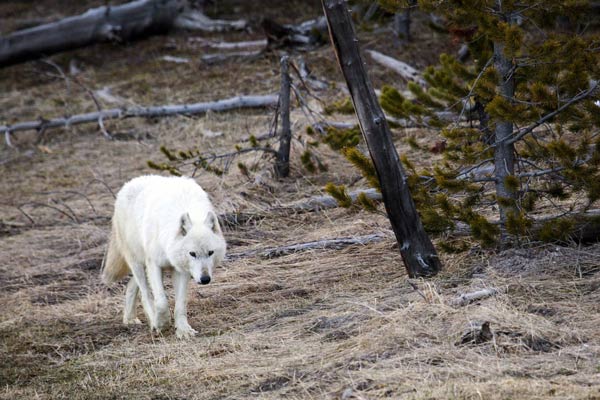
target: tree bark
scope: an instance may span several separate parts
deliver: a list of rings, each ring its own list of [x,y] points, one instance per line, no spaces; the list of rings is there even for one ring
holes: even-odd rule
[[[515,155],[514,143],[508,142],[513,133],[513,123],[510,121],[497,121],[495,125],[495,141],[494,160],[495,170],[494,175],[497,199],[500,215],[501,226],[504,232],[507,218],[512,213],[516,213],[516,206],[514,202],[516,198],[516,192],[511,190],[507,186],[506,181],[507,177],[514,175]],[[513,62],[504,55],[504,45],[498,42],[494,42],[494,66],[499,75],[500,79],[498,83],[499,95],[511,102],[514,97],[515,85],[513,70]],[[501,4],[499,0],[496,3]]]
[[[394,15],[394,20],[393,24],[395,33],[402,42],[409,42],[413,40],[410,33],[411,17],[411,8],[415,7],[416,3],[416,0],[410,0],[407,7],[402,10]]]
[[[290,91],[291,83],[289,73],[289,60],[288,56],[283,56],[280,61],[281,69],[281,88],[279,98],[279,110],[281,118],[281,129],[279,137],[279,148],[277,152],[275,170],[277,177],[287,177],[289,174],[289,167],[291,140],[290,109]]]
[[[382,195],[386,210],[396,237],[404,263],[410,277],[433,276],[441,270],[441,263],[430,239],[424,229],[412,198],[406,180],[406,175],[401,165],[383,112],[379,104],[366,72],[359,50],[358,43],[346,2],[342,0],[321,0],[327,19],[330,35],[338,61],[348,86],[363,135],[367,144],[380,182]]]

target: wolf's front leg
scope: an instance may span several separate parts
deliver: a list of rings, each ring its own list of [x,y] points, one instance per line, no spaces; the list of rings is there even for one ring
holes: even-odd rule
[[[150,261],[147,261],[147,272],[149,284],[153,294],[154,300],[154,307],[155,315],[153,328],[159,332],[170,323],[170,314],[167,297],[164,288],[162,276],[162,269]]]
[[[187,318],[187,288],[190,278],[189,273],[175,271],[173,277],[173,281],[175,292],[175,324],[177,337],[181,339],[192,337],[198,332],[189,325]]]

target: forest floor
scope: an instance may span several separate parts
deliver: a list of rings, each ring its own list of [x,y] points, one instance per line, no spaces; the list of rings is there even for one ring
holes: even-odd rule
[[[540,243],[502,251],[482,250],[475,244],[462,254],[441,254],[445,270],[436,278],[409,283],[388,220],[380,214],[339,208],[305,213],[286,211],[286,205],[322,194],[326,182],[346,183],[353,189],[368,186],[339,154],[322,145],[317,149],[329,170],[313,174],[306,171],[300,161],[309,121],[296,105],[292,114],[292,129],[300,141],[294,141],[291,177],[279,180],[270,175],[271,160],[251,153],[241,160],[258,168],[247,177],[234,166],[222,178],[206,172],[195,174],[220,213],[238,212],[257,217],[241,225],[224,228],[230,253],[317,240],[380,233],[383,240],[339,250],[312,250],[269,259],[246,257],[228,259],[208,286],[189,285],[189,319],[199,336],[187,341],[177,340],[171,327],[161,335],[151,334],[141,311],[142,326],[123,326],[121,320],[125,281],[107,288],[98,278],[108,234],[115,193],[128,179],[152,172],[146,161],[164,161],[159,146],[177,149],[196,147],[218,153],[230,151],[244,139],[268,133],[275,110],[250,110],[163,119],[107,121],[106,126],[119,140],[107,140],[94,124],[36,133],[13,134],[14,147],[0,146],[0,399],[83,399],[378,399],[515,399],[519,398],[600,399],[600,244],[561,246]],[[181,32],[123,44],[103,44],[51,57],[68,74],[70,62],[77,63],[79,84],[65,80],[53,66],[32,62],[0,70],[0,124],[96,110],[84,86],[93,90],[107,88],[126,105],[156,105],[217,100],[243,94],[269,94],[279,91],[278,54],[271,54],[255,60],[206,65],[198,60],[207,50],[191,37],[230,41],[262,38],[257,22],[263,13],[281,22],[298,22],[320,14],[319,2],[224,2],[215,10],[221,17],[249,16],[254,32],[207,34]],[[414,45],[390,46],[391,31],[379,28],[361,33],[362,48],[377,49],[422,69],[435,61],[440,51],[457,47],[446,36],[423,28],[416,31]],[[100,1],[68,2],[46,0],[35,3],[11,1],[0,4],[2,35],[20,20],[80,12]],[[292,52],[293,61],[303,57],[318,78],[329,82],[329,88],[315,94],[328,104],[347,97],[332,49],[328,45],[309,52]],[[419,166],[436,157],[425,149],[438,139],[428,131],[393,129],[398,150]],[[498,295],[461,307],[448,305],[457,295],[491,287],[503,289]],[[404,86],[397,77],[366,59],[376,89],[385,83]],[[461,342],[466,331],[475,330],[487,321],[494,335],[483,343]],[[409,134],[426,146],[414,151],[405,141]],[[188,64],[165,61],[163,55],[189,58]],[[353,122],[353,116],[334,114],[327,118]]]

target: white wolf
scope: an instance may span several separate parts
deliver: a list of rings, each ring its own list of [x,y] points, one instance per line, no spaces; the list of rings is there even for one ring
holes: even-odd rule
[[[200,284],[207,284],[212,280],[213,269],[225,258],[226,244],[216,215],[205,191],[193,179],[180,177],[165,177],[150,175],[136,178],[126,183],[117,195],[110,238],[102,269],[102,280],[107,283],[115,282],[131,272],[133,276],[127,285],[123,320],[125,324],[140,323],[135,314],[137,295],[139,290],[143,307],[152,328],[159,331],[170,323],[170,313],[163,283],[163,271],[172,267],[175,293],[174,318],[177,338],[191,337],[197,333],[187,322],[187,284],[191,277]]]

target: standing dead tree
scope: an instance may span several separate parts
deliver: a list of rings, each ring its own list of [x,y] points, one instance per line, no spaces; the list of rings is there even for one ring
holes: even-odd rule
[[[383,112],[379,104],[364,67],[352,21],[347,9],[346,0],[321,0],[328,23],[330,35],[340,67],[347,83],[363,136],[368,146],[380,184],[383,199],[388,216],[400,247],[401,254],[410,277],[429,276],[437,274],[442,267],[434,247],[421,222],[407,184],[407,177],[401,165]]]
[[[125,41],[152,34],[163,33],[173,28],[191,29],[209,31],[216,31],[230,29],[243,29],[248,25],[244,20],[234,21],[211,20],[199,11],[191,8],[186,0],[137,0],[117,6],[106,6],[90,9],[81,15],[73,16],[54,22],[18,31],[4,37],[0,37],[0,67],[6,66],[50,55],[59,52],[86,46],[94,43],[115,40]]]
[[[167,159],[168,163],[156,163],[149,160],[148,165],[154,169],[167,171],[175,175],[184,175],[183,169],[193,168],[192,176],[200,169],[220,175],[228,172],[233,160],[240,155],[250,153],[262,153],[270,156],[274,161],[273,169],[277,177],[283,178],[288,176],[290,171],[290,157],[291,143],[293,139],[290,120],[290,102],[291,90],[294,88],[290,74],[290,61],[288,56],[284,55],[280,60],[281,72],[281,79],[280,92],[278,96],[274,95],[270,98],[277,107],[269,133],[260,137],[252,135],[247,139],[251,147],[243,148],[238,144],[235,151],[218,154],[202,151],[196,148],[184,150],[173,151],[163,146],[161,150]],[[249,177],[250,173],[248,167],[242,162],[236,164],[243,174]],[[269,140],[277,138],[279,143],[276,151]],[[293,70],[297,72],[297,67],[292,63]],[[2,126],[0,126],[0,133],[2,133]],[[261,179],[257,176],[257,183]],[[264,140],[263,145],[258,144]],[[295,96],[299,96],[297,90]]]
[[[290,122],[290,92],[291,82],[289,74],[289,60],[288,56],[283,56],[280,61],[281,69],[281,88],[279,98],[279,110],[281,117],[281,129],[279,137],[279,148],[276,157],[275,171],[278,177],[288,177],[290,168],[289,167],[291,140],[292,138]]]

